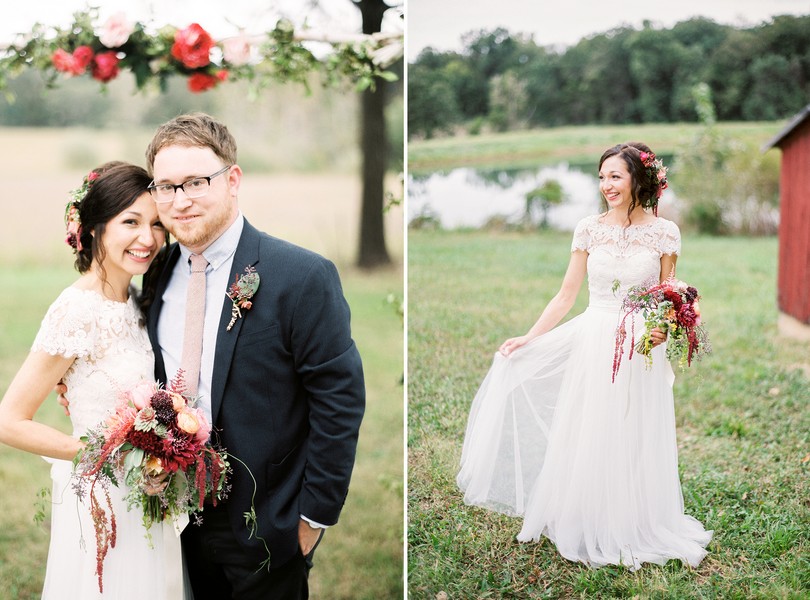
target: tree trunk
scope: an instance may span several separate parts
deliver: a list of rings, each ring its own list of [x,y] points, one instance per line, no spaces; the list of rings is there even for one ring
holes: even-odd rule
[[[390,260],[385,243],[383,211],[384,195],[384,179],[387,163],[387,142],[385,116],[386,86],[384,80],[377,78],[375,91],[368,89],[362,92],[361,107],[362,112],[361,139],[361,147],[363,159],[362,170],[363,185],[358,259],[358,267],[369,268],[390,264]],[[361,11],[363,34],[379,33],[384,12],[390,7],[381,0],[352,0]]]

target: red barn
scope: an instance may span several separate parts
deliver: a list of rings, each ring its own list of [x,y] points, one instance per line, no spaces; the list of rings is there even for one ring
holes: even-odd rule
[[[765,148],[779,147],[783,154],[781,163],[780,182],[779,263],[778,270],[778,307],[781,312],[780,325],[796,326],[806,334],[810,331],[810,103],[796,115],[780,133],[767,144]]]

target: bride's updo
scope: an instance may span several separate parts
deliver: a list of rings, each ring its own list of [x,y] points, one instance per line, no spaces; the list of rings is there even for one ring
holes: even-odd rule
[[[631,202],[628,212],[629,215],[638,204],[646,209],[652,209],[653,213],[657,215],[658,202],[664,190],[667,186],[666,168],[647,145],[641,142],[629,142],[614,146],[605,151],[599,160],[599,170],[605,160],[613,156],[620,156],[624,161],[631,176]]]

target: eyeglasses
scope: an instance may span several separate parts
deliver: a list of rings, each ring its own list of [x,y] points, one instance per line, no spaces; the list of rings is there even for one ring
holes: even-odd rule
[[[171,183],[151,184],[147,188],[156,203],[169,203],[174,201],[177,188],[182,189],[188,198],[198,198],[204,196],[209,191],[211,179],[229,170],[232,166],[226,166],[212,175],[205,177],[197,177],[176,185]]]

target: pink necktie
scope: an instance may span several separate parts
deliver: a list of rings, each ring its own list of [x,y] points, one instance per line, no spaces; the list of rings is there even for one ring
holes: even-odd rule
[[[185,322],[181,367],[184,372],[184,380],[186,384],[187,394],[192,396],[196,395],[199,381],[205,311],[206,281],[205,269],[209,265],[204,256],[191,254],[190,258],[191,266],[191,274],[188,283]]]

